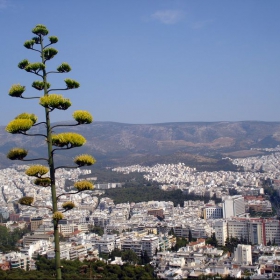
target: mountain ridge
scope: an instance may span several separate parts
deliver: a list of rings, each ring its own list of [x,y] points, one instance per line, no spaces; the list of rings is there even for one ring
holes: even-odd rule
[[[204,158],[205,162],[220,159],[222,155],[243,150],[247,152],[251,148],[274,147],[280,143],[280,122],[250,121],[229,122],[225,121],[217,122],[174,122],[150,124],[131,124],[115,122],[104,122],[98,121],[88,125],[60,128],[54,128],[55,132],[70,131],[80,133],[87,139],[87,143],[83,147],[69,150],[65,152],[59,151],[56,155],[58,162],[69,163],[75,155],[83,153],[90,153],[95,157],[101,166],[110,166],[134,164],[140,161],[144,164],[151,164],[157,161],[165,161],[172,159],[189,157],[194,160],[194,156]],[[15,147],[22,147],[29,150],[29,158],[41,157],[46,155],[46,149],[43,137],[29,137],[21,135],[13,135],[5,132],[5,126],[0,126],[0,167],[5,168],[16,162],[7,160],[5,156],[9,149]],[[43,133],[43,125],[31,128],[30,133]],[[71,121],[54,123],[54,125],[59,124],[68,124],[72,123]]]

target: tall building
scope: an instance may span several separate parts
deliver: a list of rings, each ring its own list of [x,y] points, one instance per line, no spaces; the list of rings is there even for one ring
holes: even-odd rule
[[[280,245],[280,221],[276,219],[272,218],[268,219],[258,218],[234,218],[227,220],[219,220],[215,221],[214,227],[216,235],[217,240],[219,245],[224,245],[226,238],[232,237],[242,239],[253,244],[262,244],[266,245],[269,243],[273,244]]]
[[[265,222],[263,220],[255,219],[251,219],[249,224],[248,225],[248,234],[249,238],[248,239],[251,244],[266,244],[266,240],[264,238],[264,234],[263,234],[265,226],[264,227]]]
[[[251,245],[238,244],[237,248],[235,248],[234,253],[234,261],[242,265],[250,265],[252,264],[252,260]]]
[[[237,195],[233,196],[229,196],[223,199],[223,218],[225,219],[233,217],[237,217],[241,216],[245,214],[245,206],[244,197],[240,195]]]
[[[218,245],[225,246],[226,239],[228,235],[227,234],[227,222],[223,220],[216,220],[214,224],[215,234],[218,244]]]

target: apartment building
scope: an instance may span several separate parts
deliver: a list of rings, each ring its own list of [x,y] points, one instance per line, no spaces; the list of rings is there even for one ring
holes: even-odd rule
[[[248,239],[251,244],[266,244],[264,238],[264,230],[263,221],[259,219],[251,219],[249,223],[248,224]]]
[[[223,220],[217,220],[216,222],[215,220],[214,226],[213,226],[215,230],[215,234],[218,244],[218,245],[225,246],[226,239],[228,235],[227,234],[227,222]]]
[[[228,220],[220,220],[215,222],[214,227],[216,235],[217,240],[219,245],[223,245],[227,237],[233,237],[241,239],[242,238],[253,244],[260,244],[267,245],[269,242],[273,244],[280,245],[280,221],[272,218],[268,219],[258,218],[235,218]]]
[[[88,224],[59,224],[58,227],[59,233],[60,233],[64,236],[69,236],[75,232],[78,231],[84,232],[88,232]]]
[[[144,253],[146,251],[148,256],[151,258],[152,258],[156,251],[156,249],[159,249],[159,238],[156,236],[152,235],[148,235],[141,239],[142,249]]]
[[[25,246],[29,245],[34,242],[41,240],[45,240],[51,242],[55,239],[54,238],[52,234],[35,234],[33,235],[27,235],[23,237],[23,246]]]
[[[105,234],[97,240],[95,242],[95,248],[100,252],[109,254],[112,251],[116,248],[121,249],[120,237],[114,234],[110,235],[109,234]]]
[[[164,217],[164,213],[163,209],[157,208],[159,209],[149,209],[147,213],[148,215],[152,215],[156,217],[159,217],[163,219]]]
[[[31,231],[35,231],[38,227],[39,229],[39,226],[43,224],[43,220],[42,217],[37,217],[35,218],[31,218],[30,227],[31,225]]]
[[[69,253],[70,260],[74,260],[76,259],[83,260],[87,255],[87,250],[85,246],[81,245],[77,246],[74,246],[70,248]]]
[[[174,232],[176,236],[181,237],[188,238],[189,236],[190,228],[189,226],[179,225],[174,227],[173,228]]]
[[[263,244],[267,244],[270,240],[270,243],[279,245],[280,243],[280,221],[275,219],[267,219],[263,224],[264,232],[265,234],[264,239],[265,243]]]
[[[90,222],[95,226],[99,226],[104,227],[109,224],[110,220],[110,219],[107,214],[108,213],[100,212],[95,212],[91,215],[90,220]]]
[[[72,249],[72,258],[79,258],[79,252],[83,252],[81,254],[84,252],[81,250],[76,254],[76,257],[74,252],[75,250],[75,245],[73,248],[70,243],[66,244],[68,243],[64,244],[60,244],[60,259],[63,259],[70,260],[70,249]],[[55,253],[54,248],[49,248],[51,249],[46,250],[46,254],[48,259],[55,259]],[[78,247],[77,245],[76,247]]]
[[[121,242],[121,249],[124,250],[133,250],[140,258],[142,251],[142,245],[141,238],[139,237],[132,237],[131,236],[124,238]]]
[[[12,252],[10,253],[5,255],[7,263],[8,261],[12,270],[18,268],[26,270],[30,262],[30,257],[21,253]]]
[[[248,232],[249,224],[249,220],[247,219],[233,219],[227,221],[227,237],[236,237],[240,239],[242,237],[243,239],[247,239],[248,242],[249,240],[249,230]]]
[[[203,215],[204,219],[221,219],[223,216],[223,208],[219,206],[210,206],[203,209]]]
[[[238,263],[238,264],[245,265],[250,265],[252,264],[252,260],[251,245],[238,244],[234,251],[234,261]]]
[[[247,200],[246,207],[248,208],[248,212],[250,210],[254,212],[267,212],[271,213],[272,211],[272,206],[270,201],[266,200],[263,201],[259,200],[249,200],[248,202]]]

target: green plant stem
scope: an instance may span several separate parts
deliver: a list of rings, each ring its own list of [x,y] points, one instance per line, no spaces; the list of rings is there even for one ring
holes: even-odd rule
[[[21,161],[30,161],[43,160],[48,161],[48,159],[44,158],[37,158],[33,159],[21,159]]]
[[[46,108],[45,109],[46,123],[47,133],[48,155],[49,158],[48,161],[50,172],[51,185],[51,189],[53,209],[53,213],[57,212],[57,201],[56,194],[55,175],[55,171],[53,158],[52,147],[52,133],[50,121],[50,109]],[[53,219],[54,232],[55,254],[55,258],[56,278],[57,280],[61,280],[62,278],[61,272],[60,251],[59,238],[58,225],[58,221],[57,219]],[[44,91],[44,95],[48,95],[47,82],[47,74],[45,68],[41,71],[43,71]],[[43,48],[44,50],[43,43],[43,39],[40,35],[41,49],[42,63],[46,64],[45,63],[44,55]]]
[[[20,98],[25,99],[39,99],[41,97],[25,97],[21,96]]]
[[[48,92],[55,91],[56,91],[69,90],[67,89],[69,88],[66,88],[62,89],[52,89],[48,90]]]

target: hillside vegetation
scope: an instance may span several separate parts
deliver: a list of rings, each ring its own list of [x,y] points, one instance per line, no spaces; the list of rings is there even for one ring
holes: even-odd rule
[[[85,153],[94,154],[97,161],[95,168],[99,168],[130,165],[134,164],[151,165],[157,163],[176,163],[179,161],[191,166],[201,166],[206,170],[214,170],[218,164],[219,168],[223,167],[225,162],[219,162],[221,158],[228,154],[241,156],[250,154],[250,148],[255,147],[274,147],[280,143],[280,122],[259,122],[248,121],[244,122],[216,122],[186,123],[140,124],[128,124],[108,122],[95,122],[85,127],[72,127],[71,131],[83,134],[88,141],[79,151],[79,153]],[[44,147],[44,139],[25,138],[21,135],[10,135],[4,131],[4,127],[0,127],[0,167],[4,168],[11,165],[12,163],[6,159],[6,154],[9,149],[13,147],[22,147],[27,149],[33,147],[29,154],[30,158],[41,157],[46,154]],[[70,162],[77,152],[73,150],[66,154],[61,153],[57,153],[56,160],[58,164]],[[40,133],[40,127],[33,127],[33,133]],[[229,164],[225,167],[230,171],[234,167]],[[54,132],[62,132],[60,128]]]

